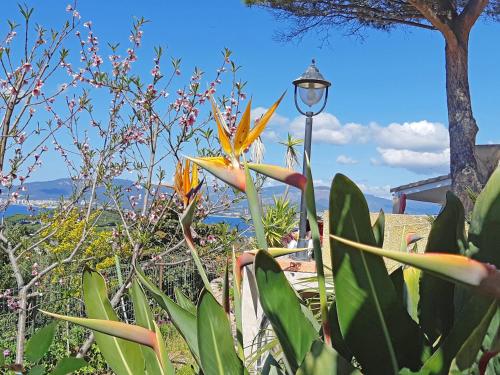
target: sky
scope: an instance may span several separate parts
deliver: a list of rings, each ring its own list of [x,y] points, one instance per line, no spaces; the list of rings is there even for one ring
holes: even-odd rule
[[[314,32],[293,42],[278,41],[275,35],[290,26],[276,19],[269,11],[244,5],[240,0],[181,1],[133,0],[80,0],[77,5],[83,20],[91,19],[95,33],[104,41],[126,41],[133,18],[143,16],[150,21],[144,28],[143,51],[159,44],[167,47],[167,53],[182,58],[183,71],[190,72],[195,65],[208,72],[214,71],[220,62],[220,52],[225,46],[233,51],[232,57],[241,66],[240,77],[247,82],[246,93],[252,97],[255,117],[268,107],[287,89],[287,94],[263,137],[266,149],[265,162],[283,165],[284,148],[277,143],[289,133],[303,138],[304,118],[299,116],[293,101],[293,80],[303,73],[314,57],[323,76],[332,82],[326,109],[313,121],[312,171],[317,184],[329,185],[336,172],[347,174],[367,193],[388,197],[390,187],[447,173],[449,155],[444,66],[444,41],[439,33],[420,29],[398,28],[388,32],[365,30],[362,37],[346,36],[343,30],[334,29],[326,46]],[[500,49],[496,48],[500,34],[500,24],[481,21],[473,28],[470,44],[469,74],[474,113],[479,126],[478,143],[500,143],[500,134],[497,129],[500,116]],[[45,25],[56,25],[66,17],[65,10],[68,1],[27,0],[26,4],[35,7],[35,21]],[[17,1],[2,0],[2,21],[17,14]],[[51,179],[64,176],[67,170],[57,165],[36,179]],[[150,72],[150,60],[144,59],[142,70]]]

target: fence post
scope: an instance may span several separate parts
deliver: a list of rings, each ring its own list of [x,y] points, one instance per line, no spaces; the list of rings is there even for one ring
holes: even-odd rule
[[[163,264],[160,264],[159,267],[159,284],[158,286],[160,290],[163,290],[163,268],[164,268]]]

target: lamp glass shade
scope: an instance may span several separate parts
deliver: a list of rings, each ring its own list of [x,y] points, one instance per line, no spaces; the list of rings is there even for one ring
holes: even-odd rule
[[[314,84],[310,84],[309,87],[306,88],[301,85],[298,90],[299,91],[299,95],[304,104],[305,104],[310,107],[311,107],[316,104],[321,100],[323,96],[325,91],[325,87],[318,88],[314,88]]]

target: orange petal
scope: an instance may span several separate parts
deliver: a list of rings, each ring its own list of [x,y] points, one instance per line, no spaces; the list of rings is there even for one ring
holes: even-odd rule
[[[250,130],[250,126],[251,104],[251,99],[250,99],[244,112],[237,128],[234,140],[234,148],[235,156],[238,157],[244,149],[245,143]]]
[[[183,183],[184,195],[185,197],[191,188],[190,185],[190,178],[189,174],[190,166],[190,161],[189,159],[185,159],[185,165],[183,173]]]
[[[298,188],[304,192],[306,186],[307,180],[305,176],[293,170],[273,165],[260,164],[254,163],[248,163],[248,167],[253,170],[257,172],[267,176],[271,178],[285,183]]]
[[[246,184],[245,176],[244,172],[241,168],[233,166],[226,158],[222,157],[215,157],[193,158],[189,157],[190,160],[195,163],[202,168],[206,170],[216,177],[220,179],[235,188],[245,193]]]
[[[286,92],[285,92],[268,110],[258,121],[254,128],[250,131],[248,136],[244,143],[242,149],[246,149],[259,137],[264,130],[268,122],[274,113],[277,107],[278,107]]]
[[[183,178],[182,163],[178,162],[175,173],[174,178],[174,189],[180,198],[182,198],[184,193],[183,184]]]
[[[210,96],[212,107],[213,115],[215,119],[217,125],[219,141],[224,152],[228,155],[232,155],[233,152],[229,138],[227,126],[225,123],[223,116],[216,104],[214,99]]]

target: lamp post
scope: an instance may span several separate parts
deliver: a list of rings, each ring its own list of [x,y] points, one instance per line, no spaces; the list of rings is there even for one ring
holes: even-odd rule
[[[302,115],[306,116],[305,129],[303,163],[303,174],[306,175],[306,159],[311,157],[311,142],[313,117],[322,112],[326,105],[328,97],[328,91],[331,83],[325,79],[318,69],[315,64],[314,58],[311,64],[302,76],[293,81],[295,87],[294,94],[294,99],[296,108]],[[304,191],[301,196],[300,214],[298,247],[307,247],[306,233],[307,225],[307,212]],[[297,98],[297,92],[301,100],[310,109],[304,112],[300,107]],[[316,112],[311,111],[311,107],[319,103],[324,97],[322,107]]]

